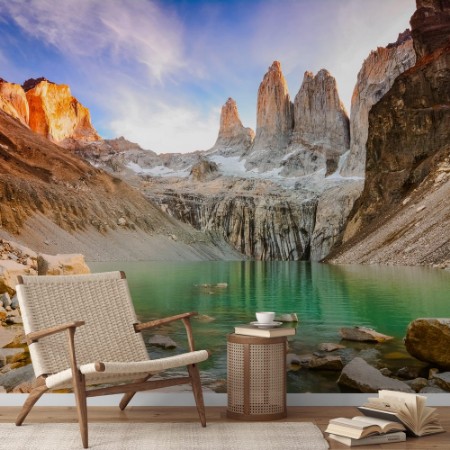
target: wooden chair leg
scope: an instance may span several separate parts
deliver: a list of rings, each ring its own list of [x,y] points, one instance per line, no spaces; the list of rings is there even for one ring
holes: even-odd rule
[[[192,388],[197,409],[202,427],[206,427],[206,418],[205,407],[203,397],[202,387],[198,368],[195,363],[187,366],[191,381]]]
[[[73,383],[73,387],[76,401],[77,413],[82,441],[84,448],[88,448],[88,435],[87,412],[87,404],[86,393],[85,378],[83,374],[79,373],[79,377],[78,381]]]
[[[38,385],[31,391],[24,404],[19,414],[16,419],[15,423],[17,426],[21,426],[23,422],[35,404],[44,393],[48,391],[47,387],[44,379],[38,379]]]
[[[136,393],[137,392],[130,392],[124,394],[119,404],[119,408],[122,410],[124,410],[132,399]],[[151,374],[147,376],[137,381],[137,382],[141,383],[146,381],[154,375],[152,375]]]

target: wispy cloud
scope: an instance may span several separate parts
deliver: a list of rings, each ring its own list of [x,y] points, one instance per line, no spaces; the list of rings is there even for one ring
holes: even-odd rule
[[[149,75],[160,81],[164,77],[180,71],[185,65],[183,53],[183,26],[176,16],[167,9],[163,10],[154,1],[118,0],[58,0],[19,0],[12,2],[6,2],[3,6],[17,24],[26,32],[47,45],[53,46],[69,59],[87,60],[94,61],[101,67],[107,65],[119,66],[126,70],[127,64],[142,64],[148,71]]]

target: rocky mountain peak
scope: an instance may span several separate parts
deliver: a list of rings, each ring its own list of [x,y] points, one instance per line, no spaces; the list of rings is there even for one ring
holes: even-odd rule
[[[395,43],[390,43],[385,47],[388,49],[394,47],[396,47],[402,44],[407,41],[412,39],[411,30],[408,28],[404,31],[400,33],[399,34],[397,39]]]
[[[275,61],[271,66],[265,75],[259,87],[258,93],[257,110],[257,128],[255,141],[255,146],[263,135],[273,132],[279,139],[276,140],[282,139],[287,132],[291,131],[293,123],[292,106],[290,100],[287,83],[281,70],[281,62]]]
[[[52,84],[56,84],[44,77],[40,77],[35,79],[33,78],[31,78],[25,81],[22,85],[22,87],[24,90],[26,92],[35,87],[40,83],[43,82],[51,83]]]
[[[274,72],[276,72],[282,76],[281,63],[277,60],[272,63],[272,64],[269,68],[269,73]]]
[[[274,61],[266,73],[258,89],[257,108],[257,124],[256,135],[247,160],[248,166],[252,166],[261,161],[261,158],[270,159],[270,154],[273,152],[283,153],[288,145],[293,126],[293,106],[290,99],[287,83],[281,69],[281,65],[279,61]]]
[[[217,139],[212,151],[216,151],[230,156],[243,154],[252,144],[255,134],[251,128],[244,127],[240,119],[237,105],[235,100],[230,97],[222,107],[220,119],[220,127]]]
[[[229,127],[238,124],[242,125],[239,117],[237,105],[235,100],[229,97],[227,101],[223,106],[221,111],[220,126],[220,131],[226,132]]]
[[[344,152],[348,149],[350,141],[349,130],[349,120],[344,106],[339,97],[336,81],[334,77],[325,69],[321,69],[315,76],[310,72],[305,72],[302,84],[294,102],[294,120],[295,124],[293,141],[301,143],[312,143],[328,149],[333,149],[340,153]]]
[[[80,103],[76,98],[72,96],[69,86],[63,84],[59,85],[42,78],[27,80],[23,85],[26,92],[26,96],[29,106],[30,112],[29,125],[32,130],[45,137],[59,144],[68,146],[72,145],[75,140],[76,144],[97,141],[101,139],[92,125],[89,110]]]
[[[414,47],[418,60],[427,54],[431,53],[436,49],[445,47],[450,45],[450,0],[416,0],[416,4],[417,8],[411,19],[412,35],[414,42]]]

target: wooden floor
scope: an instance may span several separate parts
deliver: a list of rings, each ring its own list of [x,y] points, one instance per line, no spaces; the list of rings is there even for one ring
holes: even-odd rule
[[[89,422],[117,422],[121,421],[138,422],[198,422],[198,417],[195,407],[130,407],[123,411],[118,408],[104,407],[89,407],[88,412]],[[399,450],[405,449],[420,450],[450,450],[450,407],[438,407],[438,411],[442,425],[448,432],[420,438],[408,438],[406,442],[361,447],[368,450],[384,450],[388,449]],[[288,417],[283,421],[303,421],[314,422],[323,432],[326,427],[330,418],[342,416],[351,417],[358,414],[358,410],[354,407],[288,407]],[[56,422],[76,422],[76,412],[74,407],[34,407],[26,421],[35,423]],[[226,407],[207,407],[207,422],[232,422],[226,416]],[[16,407],[0,407],[0,422],[13,422],[20,409]],[[348,447],[330,440],[330,449],[343,449]]]

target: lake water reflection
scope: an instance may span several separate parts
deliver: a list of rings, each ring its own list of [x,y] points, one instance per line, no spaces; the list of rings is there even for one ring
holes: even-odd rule
[[[250,261],[168,262],[88,263],[92,271],[122,270],[126,272],[137,314],[142,321],[192,310],[213,317],[213,321],[194,321],[196,347],[211,349],[212,357],[202,365],[202,373],[207,379],[207,383],[226,379],[226,335],[234,330],[234,325],[253,321],[256,310],[271,310],[281,313],[296,312],[300,319],[296,336],[289,340],[290,351],[299,355],[316,351],[319,344],[325,342],[340,342],[339,328],[343,326],[367,326],[396,338],[391,342],[377,345],[346,342],[341,342],[347,347],[341,353],[345,362],[358,355],[379,367],[388,367],[394,370],[407,365],[422,365],[407,355],[402,342],[408,323],[418,317],[450,317],[450,272],[420,268],[346,265],[339,266],[302,262],[254,262]],[[303,370],[288,373],[288,391],[292,393],[307,392],[342,392],[336,384],[338,374],[333,372]],[[158,330],[160,334],[169,333],[180,345],[180,351],[185,349],[183,325],[177,324]],[[162,355],[162,351],[149,346],[150,353]],[[209,287],[218,283],[228,283],[226,288]],[[225,385],[218,383],[221,392]]]

